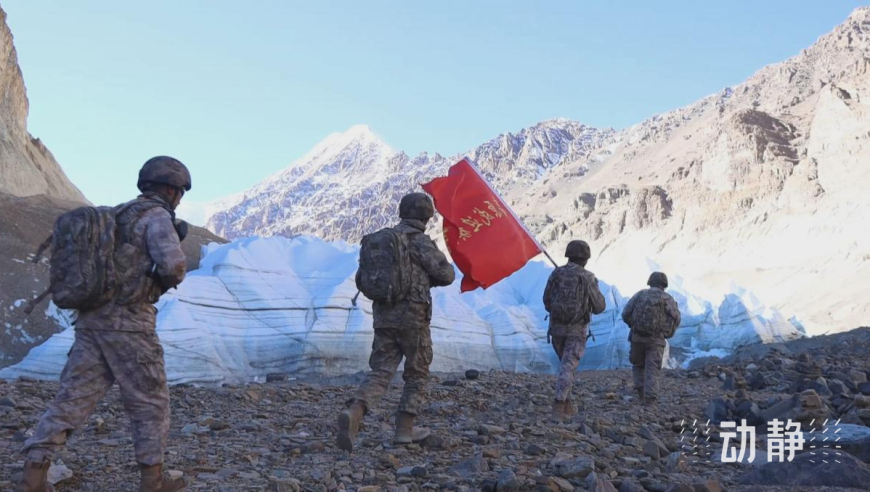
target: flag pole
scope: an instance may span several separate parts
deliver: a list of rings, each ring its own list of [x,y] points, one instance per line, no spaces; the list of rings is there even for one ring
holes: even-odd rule
[[[559,267],[546,250],[515,213],[512,209],[504,200],[500,195],[490,184],[482,174],[474,161],[464,155],[463,160],[467,161],[472,169],[477,173],[478,177],[486,184],[489,189],[501,203],[509,212],[516,221],[534,242],[539,249],[553,265],[555,267]]]

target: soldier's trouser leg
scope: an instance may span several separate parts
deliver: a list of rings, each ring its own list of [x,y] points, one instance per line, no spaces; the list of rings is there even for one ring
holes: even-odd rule
[[[398,410],[416,416],[419,412],[427,393],[427,385],[429,374],[429,367],[433,358],[433,352],[429,327],[423,329],[414,329],[404,330],[399,333],[398,337],[405,360],[403,376],[404,384],[403,393]]]
[[[355,401],[361,402],[365,406],[367,413],[370,408],[378,403],[380,399],[386,392],[403,356],[402,347],[397,338],[397,333],[401,330],[391,329],[376,329],[375,331],[369,364],[371,371],[366,375],[365,379],[356,392],[353,399],[348,402],[348,406]]]
[[[49,404],[34,433],[26,442],[21,452],[27,453],[28,460],[37,462],[52,458],[64,445],[72,432],[83,425],[98,403],[112,386],[114,378],[107,362],[104,357],[98,341],[90,331],[76,331],[75,340],[61,375],[58,393]]]
[[[629,361],[632,365],[632,370],[634,390],[640,395],[644,395],[645,371],[645,363],[646,348],[645,344],[635,342],[631,342],[630,346]]]
[[[658,398],[658,384],[663,358],[664,348],[658,345],[650,344],[645,347],[645,353],[644,360],[645,364],[644,371],[644,397],[647,399],[654,399]]]
[[[137,461],[141,464],[151,466],[163,463],[170,422],[169,392],[166,377],[163,353],[158,337],[155,333],[103,331],[98,334],[106,358],[119,385],[123,404],[132,424],[133,442]]]
[[[562,401],[567,400],[570,395],[576,373],[580,360],[585,352],[585,338],[581,337],[567,337],[557,336],[553,338],[553,344],[560,359],[560,368],[555,387],[555,400]]]

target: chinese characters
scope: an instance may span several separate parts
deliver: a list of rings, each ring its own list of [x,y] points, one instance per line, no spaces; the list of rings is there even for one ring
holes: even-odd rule
[[[750,464],[755,458],[755,428],[747,425],[745,418],[738,427],[735,422],[722,422],[720,426],[724,429],[734,429],[736,426],[736,432],[730,432],[722,431],[721,436],[723,440],[722,459],[722,463],[731,463],[742,462],[748,447],[749,454],[748,461]],[[740,443],[739,454],[729,443],[730,439],[735,439],[740,433]]]
[[[794,422],[790,419],[786,422],[775,419],[768,424],[767,441],[767,462],[780,461],[793,461],[796,452],[803,450],[805,441],[801,428],[800,422]],[[755,446],[756,442],[755,427],[747,425],[746,420],[742,420],[739,426],[734,422],[721,422],[723,445],[721,459],[722,463],[730,463],[743,462],[745,457],[747,462],[752,463],[755,458]],[[738,433],[740,443],[739,450],[731,444],[731,440],[737,441]],[[734,429],[735,431],[727,431],[723,429]]]
[[[493,200],[484,200],[482,206],[475,207],[470,215],[462,218],[459,221],[467,227],[458,226],[459,239],[463,241],[467,240],[484,228],[489,227],[497,220],[508,216],[508,214],[502,206],[500,202]]]

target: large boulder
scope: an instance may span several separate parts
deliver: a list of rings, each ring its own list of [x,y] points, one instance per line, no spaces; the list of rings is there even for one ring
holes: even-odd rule
[[[843,451],[852,455],[866,463],[870,463],[870,428],[851,424],[842,424],[831,428],[838,438],[837,443]],[[870,487],[870,482],[867,486]]]
[[[816,455],[809,453],[802,453],[794,458],[792,462],[771,462],[763,465],[743,475],[739,480],[740,485],[823,487],[840,487],[866,489],[870,483],[870,467],[849,454],[839,453],[836,457],[825,460]]]

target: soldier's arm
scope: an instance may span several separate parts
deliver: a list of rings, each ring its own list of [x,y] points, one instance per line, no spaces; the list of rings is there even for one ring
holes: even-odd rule
[[[635,294],[629,301],[624,308],[622,314],[622,319],[627,325],[631,326],[631,315],[637,301],[638,295],[639,294]]]
[[[414,236],[412,252],[414,253],[418,262],[430,277],[430,284],[433,286],[446,286],[452,284],[455,279],[455,272],[453,267],[447,260],[446,256],[439,250],[437,246],[429,237],[424,234],[415,234]]]
[[[673,326],[674,330],[680,325],[681,321],[681,314],[679,310],[678,306],[676,302],[670,295],[666,301],[666,312],[673,322]]]
[[[185,256],[182,250],[180,241],[169,213],[162,209],[153,209],[146,213],[143,219],[147,221],[145,230],[147,251],[156,268],[155,273],[159,278],[164,290],[172,288],[181,283],[185,276],[186,268]]]
[[[589,286],[589,290],[591,309],[592,314],[600,314],[606,310],[606,301],[598,286],[598,281],[594,274],[588,272],[587,278]]]

